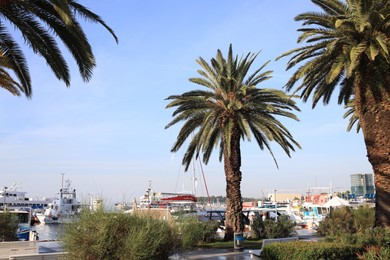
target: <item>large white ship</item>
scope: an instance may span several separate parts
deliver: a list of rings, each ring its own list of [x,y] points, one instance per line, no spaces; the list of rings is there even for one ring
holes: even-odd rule
[[[71,182],[68,180],[66,180],[65,187],[62,187],[54,200],[50,203],[48,205],[44,212],[35,214],[41,224],[58,224],[69,223],[74,220],[75,216],[76,218],[80,211],[80,204],[77,200],[76,194],[76,190],[71,188]]]
[[[18,183],[15,183],[9,187],[3,187],[0,191],[0,205],[2,209],[6,208],[11,209],[17,209],[30,208],[34,210],[41,210],[47,207],[52,200],[52,199],[47,198],[31,197],[27,197],[26,194],[27,192],[17,190],[21,187],[21,182]]]

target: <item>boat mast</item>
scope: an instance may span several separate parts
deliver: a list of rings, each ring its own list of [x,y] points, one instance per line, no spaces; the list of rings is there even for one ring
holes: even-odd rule
[[[61,189],[63,189],[64,177],[64,173],[61,173],[62,176],[62,180]]]
[[[192,185],[193,183],[192,193],[195,197],[196,195],[196,181],[195,166],[195,159],[194,157],[192,162],[193,174],[193,181]]]
[[[62,177],[62,181],[60,193],[60,197],[62,198],[63,191],[64,185],[64,173],[61,173]]]

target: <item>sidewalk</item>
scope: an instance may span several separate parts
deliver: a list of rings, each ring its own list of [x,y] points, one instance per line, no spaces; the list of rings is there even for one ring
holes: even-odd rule
[[[254,256],[252,258],[249,252],[254,250],[246,249],[244,244],[244,250],[236,251],[232,248],[233,249],[207,249],[199,248],[193,251],[189,252],[181,256],[175,255],[169,258],[172,260],[192,260],[196,259],[219,260],[234,260],[255,259],[259,259],[261,258]],[[310,230],[302,229],[304,230],[298,230],[296,235],[300,241],[318,241],[322,238],[316,236],[316,231]],[[260,249],[261,245],[260,243],[258,249]]]
[[[249,253],[249,249],[245,249],[240,251],[235,251],[232,249],[199,249],[187,253],[186,255],[180,256],[173,256],[169,258],[172,260],[192,260],[197,259],[218,260],[237,260],[252,259]],[[258,260],[260,258],[254,257]]]

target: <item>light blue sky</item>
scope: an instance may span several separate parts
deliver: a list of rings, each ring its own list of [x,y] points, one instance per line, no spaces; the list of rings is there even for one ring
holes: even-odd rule
[[[173,110],[167,110],[165,98],[173,94],[179,94],[199,87],[189,82],[188,78],[196,76],[199,67],[195,61],[200,56],[208,60],[216,55],[217,48],[226,53],[231,42],[236,55],[262,51],[252,68],[257,68],[268,60],[272,60],[267,69],[274,71],[273,78],[258,87],[282,88],[292,72],[285,72],[287,58],[274,62],[275,57],[295,47],[300,23],[294,21],[294,17],[300,13],[316,9],[309,0],[247,0],[243,1],[211,0],[186,1],[174,0],[161,1],[99,0],[89,1],[79,1],[100,15],[114,29],[120,41],[118,46],[108,32],[96,24],[85,24],[85,29],[97,59],[97,65],[90,83],[83,83],[73,61],[69,60],[72,71],[72,86],[68,88],[61,82],[57,81],[43,60],[27,51],[33,86],[33,98],[15,97],[2,89],[0,93],[0,115],[2,126],[0,130],[1,175],[0,186],[8,186],[17,181],[23,181],[23,188],[29,195],[54,196],[61,184],[61,173],[71,180],[81,197],[86,198],[88,193],[98,195],[110,202],[130,201],[133,196],[137,198],[144,193],[150,179],[156,191],[179,191],[192,189],[188,183],[183,184],[182,176],[189,180],[192,173],[184,174],[181,162],[182,151],[174,156],[169,152],[179,130],[176,126],[165,131],[164,126],[170,121]],[[350,190],[350,175],[357,173],[371,173],[372,169],[366,158],[366,153],[362,133],[346,132],[348,121],[343,119],[344,108],[337,105],[334,97],[332,104],[311,109],[311,104],[300,104],[299,122],[281,119],[303,147],[288,158],[275,144],[271,145],[279,163],[279,171],[275,166],[269,153],[258,149],[255,143],[242,144],[242,196],[258,197],[275,189],[282,193],[293,192],[305,193],[308,187],[322,187],[331,185]],[[222,163],[217,160],[217,150],[208,166],[203,165],[210,195],[225,195],[225,180]],[[205,187],[198,186],[196,194],[205,196]],[[197,177],[200,172],[196,166]]]

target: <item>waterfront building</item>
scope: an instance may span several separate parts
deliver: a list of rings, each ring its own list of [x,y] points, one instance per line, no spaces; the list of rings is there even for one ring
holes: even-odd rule
[[[351,175],[351,193],[356,195],[357,196],[366,196],[366,194],[375,194],[374,178],[373,174],[355,174]]]

